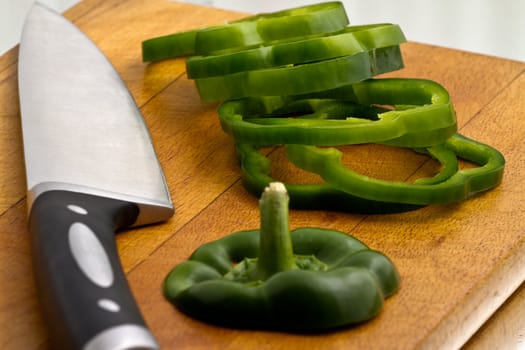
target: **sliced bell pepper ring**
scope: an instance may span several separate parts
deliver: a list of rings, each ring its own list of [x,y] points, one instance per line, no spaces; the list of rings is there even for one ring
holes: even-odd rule
[[[321,330],[363,322],[378,314],[386,298],[398,290],[400,282],[399,274],[389,258],[377,251],[372,250],[358,240],[340,231],[315,228],[301,228],[289,232],[288,213],[288,197],[283,184],[273,183],[264,192],[260,200],[261,222],[260,230],[237,232],[201,246],[192,255],[189,260],[178,265],[167,276],[164,286],[164,294],[179,309],[190,316],[208,322],[232,327],[273,329],[290,331]]]
[[[403,122],[398,125],[403,135],[386,141],[378,139],[373,142],[402,147],[423,147],[442,143],[451,136],[455,134],[457,130],[455,110],[447,90],[437,82],[425,79],[395,78],[387,78],[383,79],[373,79],[355,84],[344,86],[338,88],[305,95],[301,97],[345,99],[364,105],[378,105],[391,106],[393,110],[377,115],[380,121],[399,121],[398,118],[403,117]]]
[[[379,24],[375,25],[348,27],[338,32],[306,37],[300,40],[296,39],[271,42],[264,46],[246,50],[228,50],[216,52],[212,55],[204,55],[189,57],[186,62],[187,76],[193,79],[224,75],[244,71],[307,63],[351,55],[365,50],[375,54],[375,49],[390,47],[396,47],[406,41],[403,33],[398,25],[390,24]]]
[[[273,42],[269,45],[246,50],[234,50],[225,53],[217,52],[211,55],[189,57],[186,62],[187,76],[192,79],[205,78],[230,74],[245,71],[301,64],[352,55],[366,50],[364,46],[356,39],[353,33],[345,33],[341,34],[337,34],[299,40]],[[397,42],[391,45],[398,45]]]
[[[454,110],[447,91],[440,85],[432,81],[416,79],[376,79],[362,82],[340,88],[334,96],[342,100],[322,99],[324,93],[292,97],[279,97],[251,98],[227,101],[219,106],[218,113],[222,128],[238,142],[259,145],[299,144],[325,146],[357,144],[362,143],[382,143],[405,147],[425,147],[442,143],[455,133],[457,128]],[[342,120],[341,110],[351,103],[356,103],[367,106],[378,105],[413,105],[399,110],[389,110],[370,117],[376,120],[354,118],[350,115]],[[300,118],[287,118],[291,113],[308,115]],[[274,115],[281,110],[282,116]]]
[[[222,76],[203,78],[194,80],[199,94],[202,100],[210,102],[228,100],[256,96],[277,96],[302,94],[330,89],[372,78],[372,71],[369,56],[366,50],[353,55],[302,65],[245,71]]]
[[[343,29],[349,22],[346,12],[342,3],[337,1],[299,7],[270,13],[265,13],[232,22],[224,26],[207,28],[198,32],[196,38],[196,53],[208,53],[229,48],[259,45],[265,42],[294,38],[315,34],[333,32]]]
[[[142,46],[143,62],[156,61],[169,58],[199,54],[207,54],[214,51],[237,47],[242,48],[260,44],[268,41],[279,40],[315,34],[339,31],[348,25],[348,19],[343,4],[339,2],[329,2],[305,6],[276,12],[246,17],[223,25],[196,29],[153,38],[143,41]]]
[[[143,62],[151,62],[191,55],[195,54],[195,37],[198,29],[194,30],[185,31],[153,38],[146,40],[142,42],[142,58]]]
[[[352,32],[361,44],[368,50],[396,45],[406,42],[406,38],[402,30],[398,25],[389,23],[380,23],[376,24],[371,24],[350,26],[344,29],[345,32]]]
[[[459,169],[457,156],[451,149],[442,144],[430,147],[418,149],[414,149],[414,151],[426,154],[430,156],[441,164],[441,168],[439,172],[432,177],[426,178],[419,178],[414,181],[415,184],[424,185],[431,185],[440,183],[447,180],[455,174]]]
[[[434,184],[410,183],[373,179],[359,174],[345,167],[341,162],[341,152],[334,148],[318,148],[313,146],[295,145],[287,145],[287,153],[290,161],[299,167],[318,174],[330,185],[349,194],[371,200],[421,205],[438,204],[446,204],[461,201],[497,186],[502,180],[505,162],[503,155],[496,149],[458,134],[445,141],[445,146],[453,151],[460,158],[476,163],[480,167],[461,169],[444,181]]]
[[[326,183],[312,184],[291,184],[285,183],[290,199],[290,207],[296,209],[331,210],[361,214],[383,214],[404,212],[420,208],[420,205],[388,202],[366,199],[341,191]],[[256,196],[260,196],[266,187],[277,180],[271,177],[271,167],[270,160],[262,154],[252,145],[238,143],[236,147],[242,170],[243,185],[248,191]],[[444,181],[456,173],[458,169],[458,163],[454,152],[442,145],[438,145],[429,148],[414,150],[429,155],[441,164],[441,171],[433,177],[416,179],[415,183],[429,185]]]

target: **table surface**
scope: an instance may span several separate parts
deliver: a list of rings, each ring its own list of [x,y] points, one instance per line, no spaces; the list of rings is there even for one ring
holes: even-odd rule
[[[201,102],[191,81],[186,79],[184,61],[180,59],[145,65],[140,61],[140,41],[155,36],[238,18],[243,14],[187,4],[157,0],[85,0],[66,12],[66,16],[90,36],[116,67],[136,100],[148,125],[176,207],[176,215],[166,223],[124,231],[116,236],[119,253],[133,292],[148,324],[164,349],[227,348],[301,348],[305,346],[336,349],[369,348],[459,348],[475,334],[466,347],[477,348],[503,342],[515,323],[524,320],[513,311],[523,303],[523,291],[504,303],[525,279],[525,199],[524,192],[525,122],[522,115],[525,110],[525,63],[410,42],[403,45],[405,68],[388,76],[425,78],[437,81],[449,90],[457,112],[459,132],[497,148],[505,155],[507,162],[503,183],[494,190],[459,204],[429,207],[403,214],[370,216],[322,211],[291,211],[291,227],[318,226],[345,231],[389,256],[398,267],[402,280],[400,292],[388,299],[379,317],[360,326],[320,335],[301,335],[272,332],[230,330],[201,323],[182,315],[163,298],[160,286],[167,272],[201,244],[234,231],[255,228],[259,223],[257,199],[244,190],[232,140],[220,128],[214,105]],[[0,182],[0,284],[4,287],[0,299],[0,346],[5,349],[46,349],[50,347],[45,326],[39,312],[30,259],[30,238],[26,226],[25,178],[17,87],[17,47],[0,57],[0,134],[2,174]],[[435,162],[407,150],[366,145],[351,148],[344,161],[367,175],[407,180],[432,174],[438,168]],[[273,176],[283,181],[296,182],[306,174],[287,165],[280,147],[264,150],[274,162]],[[492,315],[492,320],[477,333],[480,326]],[[370,157],[371,152],[377,152],[382,156]]]

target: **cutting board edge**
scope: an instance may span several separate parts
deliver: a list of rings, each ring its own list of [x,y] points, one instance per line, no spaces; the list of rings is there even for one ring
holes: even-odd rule
[[[500,266],[493,266],[491,273],[484,279],[479,281],[476,289],[470,294],[466,296],[469,300],[458,301],[458,306],[436,326],[435,330],[417,346],[417,349],[427,349],[438,350],[459,349],[469,341],[472,337],[497,311],[525,281],[525,237],[511,250],[507,251],[506,256],[502,258]],[[503,287],[496,290],[490,287],[497,285]]]

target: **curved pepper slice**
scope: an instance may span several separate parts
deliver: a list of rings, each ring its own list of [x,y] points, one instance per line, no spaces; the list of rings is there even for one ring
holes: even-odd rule
[[[355,26],[348,27],[341,31],[337,32],[308,37],[300,40],[296,39],[286,41],[270,42],[265,46],[244,50],[228,50],[217,52],[212,55],[204,55],[189,57],[186,62],[187,76],[192,79],[231,74],[243,71],[276,67],[281,66],[302,64],[350,55],[363,51],[370,51],[370,55],[379,54],[373,50],[389,47],[395,47],[406,41],[403,33],[398,25],[390,24],[375,24],[377,25]]]
[[[166,278],[164,288],[165,295],[182,311],[195,318],[217,324],[236,327],[283,329],[299,331],[308,330],[319,330],[362,322],[374,317],[381,309],[385,298],[396,292],[399,287],[399,275],[393,264],[385,255],[370,249],[360,241],[342,232],[315,228],[303,228],[288,232],[288,199],[284,185],[274,182],[265,191],[260,200],[261,220],[260,230],[238,232],[202,246],[193,253],[189,260],[175,267]]]
[[[406,42],[406,39],[404,33],[398,25],[389,23],[380,23],[376,24],[371,24],[350,26],[344,29],[345,32],[352,32],[362,45],[368,50],[396,45]]]
[[[303,94],[330,89],[372,78],[372,70],[368,53],[363,51],[356,54],[302,65],[245,71],[222,76],[196,79],[194,81],[201,99],[210,102],[256,96],[271,96]]]
[[[447,91],[440,85],[433,81],[417,79],[388,79],[367,80],[367,81],[345,86],[334,92],[334,99],[327,99],[323,93],[292,97],[274,97],[250,98],[223,102],[217,109],[222,128],[238,142],[259,145],[296,144],[326,146],[368,143],[382,143],[405,147],[425,147],[442,143],[457,131],[455,112]],[[354,118],[350,115],[345,115],[348,104],[357,103],[364,106],[381,105],[403,105],[402,109],[384,111],[369,117],[375,119]],[[290,114],[306,115],[301,118],[289,118]]]
[[[445,141],[445,146],[455,152],[458,157],[476,163],[480,167],[462,169],[444,181],[430,185],[418,183],[411,184],[407,183],[374,179],[358,174],[347,168],[341,162],[341,152],[334,148],[317,148],[313,146],[293,145],[287,145],[288,156],[291,162],[304,169],[318,174],[330,185],[344,192],[367,199],[380,201],[421,205],[438,204],[445,204],[464,200],[478,193],[491,189],[500,183],[503,175],[505,160],[502,154],[492,147],[457,134]]]
[[[387,202],[367,199],[349,194],[325,183],[315,184],[290,184],[286,183],[285,186],[289,194],[291,208],[300,209],[327,210],[334,210],[359,214],[376,214],[399,213],[417,209],[422,206],[410,204]],[[254,195],[259,196],[269,184],[276,181],[270,174],[271,170],[270,160],[259,152],[254,146],[246,144],[237,144],[237,153],[240,160],[244,187]],[[442,145],[439,145],[416,151],[428,154],[440,162],[442,169],[434,177],[417,179],[415,183],[430,185],[444,181],[457,172],[458,166],[457,158],[453,152]]]
[[[247,17],[222,25],[186,31],[149,39],[142,42],[143,61],[155,61],[170,58],[198,54],[207,54],[214,51],[237,47],[247,47],[260,44],[265,42],[322,33],[334,32],[342,29],[348,25],[348,19],[343,4],[339,2],[328,2],[319,4],[304,6],[276,12]]]

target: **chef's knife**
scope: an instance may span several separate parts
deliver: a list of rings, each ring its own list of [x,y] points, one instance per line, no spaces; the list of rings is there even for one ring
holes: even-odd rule
[[[157,349],[158,344],[146,326],[129,288],[117,254],[114,232],[122,227],[147,224],[168,219],[173,213],[173,207],[163,174],[142,116],[125,85],[110,63],[94,44],[75,26],[63,17],[40,4],[34,4],[26,18],[19,53],[19,89],[27,180],[29,228],[33,238],[33,256],[37,287],[52,340],[57,349]]]

